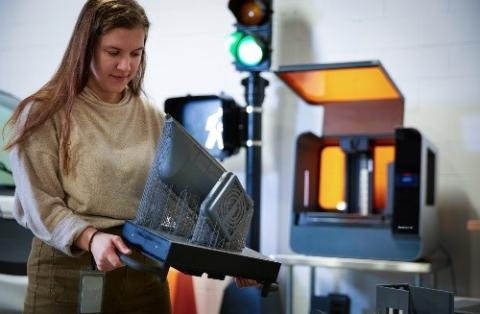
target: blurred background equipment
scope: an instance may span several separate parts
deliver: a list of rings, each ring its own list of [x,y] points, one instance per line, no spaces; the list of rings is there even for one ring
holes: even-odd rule
[[[20,226],[15,220],[12,213],[14,204],[14,199],[15,187],[11,173],[10,160],[7,152],[3,150],[8,134],[0,138],[1,149],[0,150],[0,260],[0,313],[20,313],[23,308],[24,297],[26,293],[27,279],[26,275],[27,267],[26,266],[29,254],[33,235],[30,231]],[[0,91],[0,129],[3,130],[6,123],[12,114],[19,102],[18,98],[6,92]]]
[[[31,232],[17,224],[13,217],[12,211],[14,204],[14,200],[15,186],[13,180],[8,153],[2,149],[0,152],[0,249],[2,253],[0,255],[0,273],[14,275],[26,276],[26,264],[29,254],[32,236]],[[15,109],[19,101],[17,98],[7,93],[0,91],[0,127],[2,130]],[[8,136],[2,136],[1,147],[5,146],[5,140],[9,137]]]
[[[312,255],[410,261],[426,257],[436,248],[436,221],[435,198],[436,149],[417,129],[402,127],[404,98],[379,61],[291,66],[280,67],[276,74],[299,96],[310,105],[324,105],[323,133],[321,137],[309,132],[301,134],[297,139],[293,209],[290,242],[292,249],[297,252]]]
[[[397,285],[377,285],[376,290],[376,313],[395,313],[412,314],[416,313],[433,314],[454,314],[454,296],[451,292],[420,287],[411,286],[407,284],[401,284]]]
[[[330,293],[327,295],[317,296],[313,295],[311,296],[310,309],[310,314],[319,314],[323,313],[334,314],[350,314],[350,306],[351,302],[349,296],[344,294],[336,293]]]

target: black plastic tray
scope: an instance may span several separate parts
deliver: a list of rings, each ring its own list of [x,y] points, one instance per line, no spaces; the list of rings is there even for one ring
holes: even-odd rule
[[[262,284],[263,288],[262,295],[266,295],[273,285],[275,285],[281,264],[253,250],[246,248],[240,253],[232,252],[210,248],[203,246],[187,243],[181,239],[169,234],[163,234],[141,226],[127,220],[123,227],[122,236],[130,245],[138,248],[142,253],[162,264],[161,268],[155,269],[146,269],[123,254],[122,259],[128,266],[139,269],[154,271],[163,279],[165,279],[170,266],[184,273],[197,276],[201,276],[205,272],[210,278],[219,279],[223,279],[227,276],[238,277],[253,279]]]

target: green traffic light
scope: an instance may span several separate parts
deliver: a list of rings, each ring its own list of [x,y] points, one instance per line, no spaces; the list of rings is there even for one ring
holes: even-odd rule
[[[246,35],[239,40],[237,47],[237,57],[238,61],[244,65],[249,66],[254,66],[260,64],[264,57],[265,53],[265,48],[264,44],[260,40],[255,37],[250,35]]]
[[[234,33],[230,35],[229,41],[227,43],[227,47],[233,60],[236,70],[241,71],[248,71],[259,72],[268,70],[270,67],[272,34],[272,4],[273,0],[228,0],[228,7],[236,20]]]
[[[265,56],[265,46],[263,42],[259,39],[254,36],[245,34],[245,33],[237,31],[237,32],[232,33],[229,37],[227,44],[228,49],[235,62],[245,66],[255,66],[261,63]]]
[[[238,45],[240,41],[245,35],[244,33],[236,31],[238,32],[231,33],[228,39],[227,46],[230,53],[232,57],[236,60],[237,58],[237,51]]]

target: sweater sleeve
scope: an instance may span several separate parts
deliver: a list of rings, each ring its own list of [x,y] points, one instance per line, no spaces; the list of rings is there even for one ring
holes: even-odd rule
[[[15,196],[14,217],[21,225],[31,230],[33,234],[41,240],[70,256],[78,255],[82,252],[73,245],[75,239],[89,224],[65,205],[65,194],[59,176],[58,143],[53,121],[48,121],[33,133],[25,142],[15,146],[10,154],[13,175],[16,188]]]

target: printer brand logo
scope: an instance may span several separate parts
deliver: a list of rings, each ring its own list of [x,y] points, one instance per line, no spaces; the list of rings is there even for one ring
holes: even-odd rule
[[[209,149],[213,149],[217,145],[220,150],[224,150],[223,136],[222,138],[223,130],[223,121],[222,123],[223,111],[220,107],[216,112],[208,117],[206,121],[205,128],[206,131],[209,132],[205,143],[205,147]]]
[[[397,229],[402,230],[412,230],[415,228],[412,226],[405,226],[407,225],[399,226],[401,225],[397,226]]]

